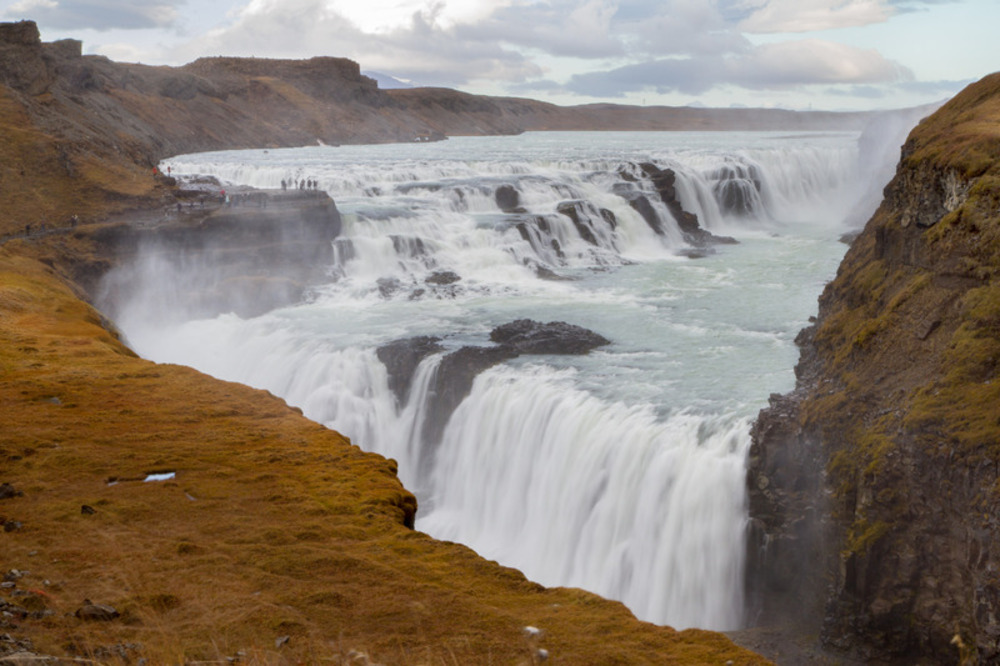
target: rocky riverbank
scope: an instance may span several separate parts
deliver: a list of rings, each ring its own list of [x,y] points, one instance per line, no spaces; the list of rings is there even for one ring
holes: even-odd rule
[[[1000,75],[992,75],[966,89],[915,129],[904,146],[896,176],[886,189],[884,202],[848,252],[835,279],[822,294],[817,322],[798,337],[802,351],[794,393],[773,398],[754,426],[748,481],[752,527],[747,580],[752,619],[761,624],[796,625],[801,633],[819,635],[824,645],[875,663],[996,663],[1000,656],[1000,557],[998,474],[1000,467],[1000,377]]]

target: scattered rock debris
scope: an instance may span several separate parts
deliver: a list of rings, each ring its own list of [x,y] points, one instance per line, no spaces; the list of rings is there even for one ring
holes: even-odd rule
[[[109,605],[93,603],[89,599],[85,599],[83,605],[75,611],[74,615],[82,620],[89,621],[111,621],[118,618],[120,614],[115,608]]]
[[[0,486],[0,499],[6,499],[23,496],[23,491],[18,490],[8,483],[2,483]]]

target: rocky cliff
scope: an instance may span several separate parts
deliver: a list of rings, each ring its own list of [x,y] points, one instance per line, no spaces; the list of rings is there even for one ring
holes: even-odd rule
[[[802,351],[793,394],[773,397],[755,425],[748,478],[752,520],[747,579],[752,619],[760,624],[804,622],[804,631],[819,631],[825,644],[866,658],[913,664],[918,658],[944,663],[996,663],[1000,658],[1000,376],[1000,75],[992,75],[966,89],[915,129],[903,147],[897,173],[885,190],[885,200],[848,252],[835,278],[822,293],[817,321],[798,338]]]

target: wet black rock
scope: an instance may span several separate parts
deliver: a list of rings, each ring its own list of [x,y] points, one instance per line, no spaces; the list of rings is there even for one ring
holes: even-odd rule
[[[715,244],[736,244],[736,240],[730,237],[717,236],[702,228],[696,215],[684,209],[679,198],[675,185],[676,181],[676,172],[668,168],[662,169],[651,163],[646,162],[638,165],[638,169],[652,184],[660,198],[676,222],[683,235],[685,242],[697,248]],[[639,195],[623,195],[657,233],[664,233],[659,227],[658,219],[649,201]]]
[[[522,319],[496,327],[491,333],[490,339],[498,344],[513,348],[520,354],[585,354],[595,348],[609,344],[609,340],[598,334],[585,328],[564,322],[556,322],[542,323],[527,319]]]
[[[425,279],[425,283],[442,286],[453,284],[461,280],[461,276],[451,271],[436,271]]]
[[[380,347],[376,350],[376,354],[387,370],[390,390],[392,390],[400,404],[405,404],[408,399],[414,375],[418,366],[426,357],[443,350],[440,344],[440,338],[428,336],[421,336],[407,339],[395,341]]]
[[[540,279],[551,281],[572,281],[573,278],[559,274],[545,266],[536,264],[532,266],[536,276]]]
[[[632,191],[622,193],[622,195],[634,210],[639,213],[653,231],[659,235],[663,235],[664,231],[661,226],[659,218],[656,212],[648,198],[640,192]]]
[[[519,352],[509,346],[483,347],[467,346],[448,354],[442,359],[431,388],[431,400],[423,430],[423,442],[436,444],[440,441],[445,425],[455,409],[469,394],[474,380],[479,373],[495,365],[518,356]]]
[[[520,196],[518,190],[512,185],[507,184],[499,186],[495,192],[495,198],[497,206],[505,213],[522,213],[526,212],[524,208],[520,206]]]
[[[683,256],[692,259],[697,259],[704,258],[712,254],[715,254],[715,250],[711,248],[699,247],[694,247],[690,248],[684,248],[675,252],[679,256]]]
[[[390,238],[392,242],[395,253],[400,256],[413,258],[425,256],[430,253],[424,240],[415,236],[392,235]]]
[[[544,216],[526,216],[516,222],[515,227],[523,239],[530,243],[536,254],[543,257],[548,257],[553,261],[559,263],[564,262],[565,256],[557,239],[553,237],[551,222]]]
[[[582,213],[581,208],[584,202],[578,201],[566,201],[558,204],[557,211],[566,216],[572,221],[582,239],[588,243],[594,245],[598,244],[597,240],[589,223],[586,216]]]
[[[476,377],[487,369],[523,354],[585,354],[597,347],[608,344],[609,340],[590,330],[564,322],[541,323],[527,319],[521,319],[495,328],[489,336],[496,346],[465,346],[442,357],[429,388],[427,414],[420,432],[425,454],[419,462],[418,474],[422,475],[429,470],[435,451],[441,440],[446,424],[457,407],[470,393]],[[443,349],[437,337],[418,337],[385,344],[377,350],[378,357],[388,368],[390,386],[402,404],[407,400],[417,367],[424,358]]]

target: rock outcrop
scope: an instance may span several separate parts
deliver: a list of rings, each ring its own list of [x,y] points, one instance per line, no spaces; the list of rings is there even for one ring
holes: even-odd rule
[[[495,327],[489,336],[494,346],[465,346],[444,354],[431,381],[428,416],[424,422],[420,437],[431,454],[440,441],[448,420],[456,408],[469,394],[476,376],[482,372],[505,361],[527,354],[553,354],[582,355],[611,342],[607,338],[585,328],[564,322],[540,323],[526,318]],[[421,336],[392,342],[379,348],[376,353],[388,370],[390,384],[399,402],[405,403],[418,365],[426,357],[444,350],[440,338]]]
[[[835,278],[821,295],[818,321],[801,335],[796,391],[787,396],[774,396],[755,424],[748,479],[752,525],[747,578],[752,618],[763,625],[797,618],[821,633],[824,643],[867,659],[911,664],[918,657],[946,663],[996,663],[1000,658],[1000,442],[1000,138],[1000,75],[992,75],[966,89],[915,129],[904,146],[896,175],[886,189],[883,203],[848,252]]]
[[[709,246],[720,244],[734,244],[738,241],[730,237],[717,236],[701,227],[697,215],[684,209],[676,190],[676,173],[673,169],[660,167],[650,162],[637,164],[628,164],[619,169],[619,174],[626,182],[616,189],[616,193],[622,196],[656,234],[663,235],[667,234],[663,221],[651,202],[650,196],[661,202],[676,223],[684,241],[694,248],[703,250]],[[637,188],[632,184],[641,180],[648,181],[654,191],[650,192]]]
[[[599,347],[610,344],[610,340],[588,329],[564,322],[554,322],[542,323],[527,319],[521,319],[497,327],[491,331],[490,340],[500,346],[512,348],[520,354],[544,354],[577,355],[586,354]]]
[[[101,307],[114,318],[120,305],[134,296],[138,285],[149,294],[156,294],[166,310],[188,317],[211,317],[229,311],[248,318],[300,300],[306,288],[326,278],[325,268],[333,258],[333,240],[341,231],[341,218],[333,200],[325,193],[313,191],[256,191],[239,194],[226,204],[216,195],[203,195],[146,224],[125,221],[91,230],[79,230],[77,234],[95,241],[95,251],[109,259],[104,266],[111,272],[93,271],[82,285],[99,298]]]

